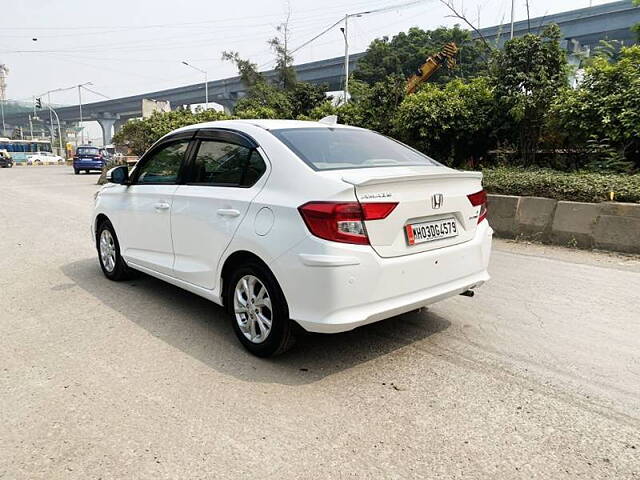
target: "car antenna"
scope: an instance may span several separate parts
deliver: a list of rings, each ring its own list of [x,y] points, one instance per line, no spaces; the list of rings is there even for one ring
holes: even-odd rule
[[[330,116],[326,116],[319,120],[319,124],[320,123],[328,125],[336,125],[338,121],[338,116],[336,115],[328,115]]]

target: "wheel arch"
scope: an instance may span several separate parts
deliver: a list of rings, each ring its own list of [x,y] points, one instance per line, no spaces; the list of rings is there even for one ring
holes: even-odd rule
[[[97,245],[98,238],[97,240],[98,227],[105,221],[107,221],[111,222],[107,215],[103,213],[99,213],[95,218],[93,226],[93,235],[95,239],[96,243],[96,247]]]
[[[228,309],[229,307],[226,301],[230,289],[229,279],[235,269],[248,263],[257,263],[262,267],[268,271],[273,278],[281,292],[283,292],[275,274],[265,261],[256,254],[246,250],[238,250],[229,255],[225,260],[221,270],[220,279],[221,284],[220,295],[220,299],[223,306]]]

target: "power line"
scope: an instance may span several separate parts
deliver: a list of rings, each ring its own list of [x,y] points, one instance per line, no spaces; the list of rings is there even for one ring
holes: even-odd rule
[[[301,45],[297,47],[290,52],[292,54],[298,51],[308,45],[328,32],[344,21],[344,20],[345,19],[341,18],[340,19],[309,40],[305,42]]]
[[[89,88],[85,85],[82,85],[82,89],[83,88],[88,91],[104,98],[108,100],[109,100],[112,98],[93,90]]]
[[[168,39],[166,35],[160,38],[152,39],[145,39],[140,42],[129,40],[125,42],[118,42],[102,43],[79,46],[58,47],[43,49],[30,49],[2,50],[1,53],[10,54],[51,53],[89,53],[95,51],[97,52],[107,48],[111,51],[119,50],[134,51],[153,50],[161,47],[173,49],[198,45],[208,44],[213,41],[247,40],[246,34],[230,35],[220,32],[212,33],[208,32],[203,34],[180,36],[174,36]],[[293,31],[298,32],[309,31],[317,27],[317,21],[315,18],[312,23],[299,28],[294,28]],[[259,24],[265,30],[273,30],[273,25],[269,23]],[[254,27],[249,25],[247,28]],[[254,30],[253,35],[257,34]]]
[[[73,30],[77,33],[69,34],[69,36],[79,36],[78,30],[90,30],[92,34],[99,34],[111,30],[117,31],[126,30],[136,30],[160,28],[174,28],[191,27],[199,25],[214,25],[220,23],[226,24],[231,21],[241,21],[235,26],[246,26],[245,20],[252,19],[277,18],[281,18],[282,14],[267,14],[265,15],[258,15],[206,20],[195,22],[179,22],[139,25],[106,25],[102,27],[95,26],[89,27],[80,27],[76,25],[61,27],[7,27],[3,26],[2,31],[19,31],[23,30],[27,31],[42,30],[56,31],[63,30]],[[345,8],[341,6],[323,7],[310,9],[302,11],[303,14],[311,13],[320,11],[324,12],[339,11]],[[362,0],[354,3],[359,6],[370,4],[371,1]],[[314,18],[318,15],[313,15],[308,18]],[[96,32],[96,30],[102,30],[102,32]]]
[[[428,1],[434,1],[432,0],[414,0],[412,1],[403,3],[360,12],[352,14],[347,14],[346,17],[358,17],[363,15],[367,15],[381,13],[388,11],[406,8]],[[305,42],[290,52],[292,54],[305,47],[314,41],[327,33],[341,23],[345,21],[345,17],[342,17],[331,25],[309,40]]]

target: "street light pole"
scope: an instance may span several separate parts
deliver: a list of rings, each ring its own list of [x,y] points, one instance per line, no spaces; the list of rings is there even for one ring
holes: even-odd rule
[[[84,144],[84,134],[82,124],[83,120],[82,103],[81,88],[82,88],[81,84],[76,87],[78,88],[79,102],[79,116],[80,120],[79,124],[81,131],[81,144],[85,145]]]
[[[82,126],[83,118],[82,102],[81,89],[86,85],[93,85],[92,82],[85,82],[87,83],[77,85],[79,98],[79,115],[80,119],[81,139],[81,143],[84,144],[84,130]]]
[[[185,61],[180,62],[184,65],[189,67],[204,74],[205,83],[204,81],[205,89],[205,109],[208,110],[209,108],[208,82],[208,75],[207,71],[204,70],[194,66]]]
[[[344,95],[343,103],[348,103],[349,85],[349,55],[348,32],[348,20],[349,16],[347,13],[344,20],[345,24],[343,29],[341,29],[344,36],[345,44],[345,60],[344,65],[345,77],[344,90],[343,97]]]
[[[515,0],[512,0],[511,13],[511,26],[510,39],[513,39],[514,37],[514,18],[515,4]]]

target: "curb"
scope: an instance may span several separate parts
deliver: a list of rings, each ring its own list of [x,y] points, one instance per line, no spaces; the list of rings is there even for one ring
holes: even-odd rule
[[[640,204],[611,202],[593,203],[561,201],[540,197],[526,197],[502,195],[488,195],[488,215],[490,223],[497,235],[504,238],[525,238],[553,244],[584,248],[594,248],[629,253],[640,253]]]

